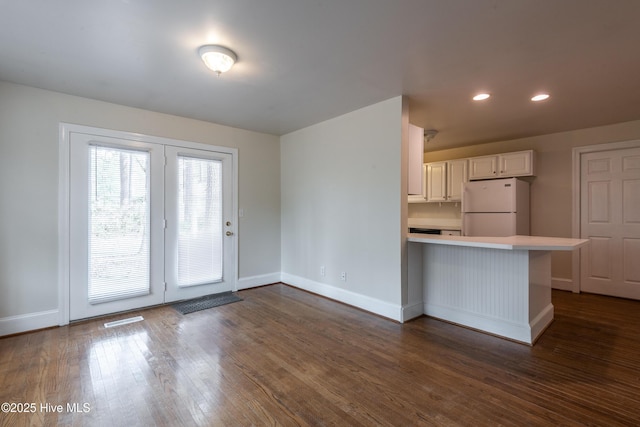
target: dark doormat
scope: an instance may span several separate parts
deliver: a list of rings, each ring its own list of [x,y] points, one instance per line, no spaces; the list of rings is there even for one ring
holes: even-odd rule
[[[241,298],[231,292],[225,292],[223,293],[215,294],[171,304],[172,307],[182,314],[186,314],[223,305],[243,300]]]

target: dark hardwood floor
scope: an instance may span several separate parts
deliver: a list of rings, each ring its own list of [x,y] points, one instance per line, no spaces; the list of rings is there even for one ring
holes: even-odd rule
[[[617,426],[640,426],[640,302],[598,296],[554,291],[555,320],[533,348],[425,317],[401,324],[280,284],[238,292],[244,301],[186,315],[181,315],[168,306],[0,339],[0,402],[32,413],[0,412],[1,426],[40,425],[106,426],[283,425],[410,426],[414,425],[535,426],[580,425]],[[138,315],[145,316],[142,322],[106,329],[103,322]]]

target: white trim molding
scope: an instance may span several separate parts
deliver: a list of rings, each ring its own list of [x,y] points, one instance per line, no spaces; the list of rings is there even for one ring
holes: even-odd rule
[[[424,313],[424,303],[422,301],[414,303],[403,305],[402,310],[402,318],[401,322],[405,322],[418,317],[422,316]]]
[[[2,318],[0,318],[0,336],[10,335],[14,334],[23,333],[40,329],[58,326],[60,315],[58,310],[48,310],[46,311],[38,312]]]
[[[551,285],[552,289],[567,291],[573,291],[574,289],[574,282],[572,279],[564,278],[556,278],[552,277],[551,280]]]
[[[399,322],[403,322],[403,307],[399,305],[393,304],[360,294],[349,291],[330,285],[317,282],[301,277],[282,272],[282,282],[288,285],[302,289],[312,293],[326,297],[361,309]]]
[[[425,302],[424,307],[425,314],[438,319],[446,319],[445,321],[474,330],[506,338],[529,345],[533,345],[537,339],[553,320],[554,314],[554,309],[552,304],[548,304],[530,323],[525,324],[492,317],[485,314],[466,311],[462,311],[438,304],[429,304]]]
[[[244,277],[238,279],[237,284],[237,290],[248,289],[263,286],[278,283],[282,281],[280,272],[274,272],[274,273],[259,275]]]

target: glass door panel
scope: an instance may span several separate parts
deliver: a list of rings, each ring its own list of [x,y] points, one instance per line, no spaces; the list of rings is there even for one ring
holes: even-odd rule
[[[159,145],[77,133],[72,133],[70,139],[70,291],[69,295],[70,321],[162,303],[164,299],[164,285],[162,264],[164,247],[163,222],[164,193],[163,146]]]
[[[88,301],[92,304],[150,294],[150,225],[149,156],[149,152],[99,146],[89,146],[90,164],[88,259]]]
[[[167,164],[166,173],[166,192],[167,196],[165,210],[167,222],[165,256],[165,275],[167,283],[167,301],[174,301],[232,290],[235,279],[233,264],[233,225],[231,221],[232,209],[231,178],[232,158],[230,154],[173,147],[166,147]]]
[[[220,160],[194,158],[178,155],[178,193],[177,197],[178,207],[178,287],[184,287],[219,282],[223,279],[223,248],[222,187],[222,164]]]

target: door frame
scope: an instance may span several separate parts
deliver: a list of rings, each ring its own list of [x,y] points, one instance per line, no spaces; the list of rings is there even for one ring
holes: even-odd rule
[[[58,199],[58,290],[59,326],[70,324],[70,307],[69,303],[70,289],[70,168],[70,140],[71,133],[79,133],[144,142],[208,151],[215,151],[232,155],[232,222],[236,224],[232,238],[231,248],[234,265],[231,280],[233,284],[233,290],[237,290],[237,284],[239,275],[238,250],[238,238],[239,234],[238,221],[238,148],[233,148],[136,133],[60,122],[59,127],[59,167],[58,186],[59,190]]]
[[[572,159],[573,165],[572,170],[573,174],[572,191],[572,238],[580,238],[581,222],[581,177],[582,155],[589,153],[605,151],[610,151],[633,148],[640,148],[640,139],[598,144],[586,146],[574,147],[572,151]],[[581,292],[581,277],[580,250],[572,252],[572,292],[577,293]]]

